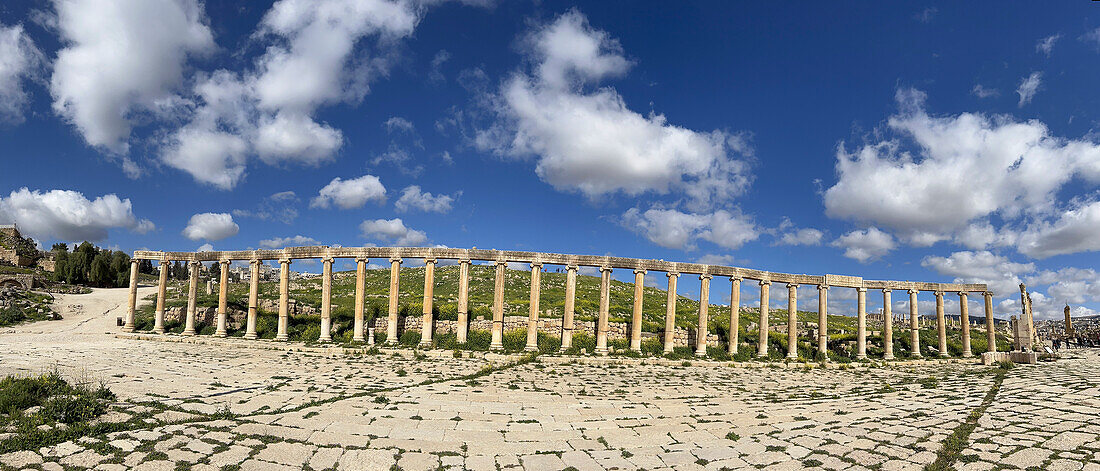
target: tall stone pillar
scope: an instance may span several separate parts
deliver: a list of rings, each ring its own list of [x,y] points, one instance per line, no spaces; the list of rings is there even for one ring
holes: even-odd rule
[[[577,272],[578,268],[576,265],[568,265],[565,290],[565,294],[561,342],[561,351],[565,351],[571,348],[573,329],[574,331],[574,322],[575,300]]]
[[[165,333],[164,321],[166,297],[167,293],[167,282],[169,267],[167,260],[162,260],[159,265],[159,271],[160,269],[158,284],[157,300],[154,317],[154,332],[161,334]]]
[[[365,290],[365,280],[366,258],[356,258],[356,275],[355,298],[354,314],[353,341],[361,342],[365,341],[364,332],[364,312]]]
[[[468,301],[469,281],[469,271],[471,264],[471,260],[460,260],[459,265],[459,284],[457,314],[457,326],[456,339],[459,344],[465,344],[467,340],[469,321]]]
[[[676,303],[677,301],[676,288],[679,272],[667,272],[666,275],[668,279],[667,291],[666,310],[663,349],[664,353],[669,353],[673,351],[675,334]]]
[[[797,359],[798,355],[797,350],[797,338],[798,334],[797,325],[797,292],[798,284],[792,283],[788,283],[788,302],[787,341],[788,345],[787,358],[792,359]]]
[[[596,346],[594,352],[599,355],[606,355],[608,351],[607,343],[608,329],[609,302],[610,278],[612,267],[600,267],[601,276],[599,310],[597,326]]]
[[[219,291],[219,302],[217,316],[217,321],[215,337],[223,337],[227,336],[227,301],[228,275],[230,260],[222,260],[218,262],[220,266]]]
[[[699,276],[701,285],[698,318],[698,325],[696,337],[696,346],[695,355],[701,357],[707,354],[706,348],[708,343],[706,343],[708,328],[709,294],[710,282],[713,276],[708,274],[704,274]]]
[[[433,306],[434,290],[434,275],[436,259],[425,259],[425,268],[424,289],[421,332],[422,336],[420,345],[424,347],[430,347],[432,343],[434,324]]]
[[[507,265],[507,261],[497,261],[495,267],[495,276],[493,309],[493,321],[492,326],[490,351],[496,351],[503,350],[504,304],[504,298],[505,272]]]
[[[249,295],[248,308],[246,320],[246,332],[244,338],[250,340],[257,339],[258,294],[259,286],[259,270],[261,261],[253,259],[248,263],[250,264]]]
[[[763,358],[767,358],[768,354],[768,342],[769,330],[768,326],[769,316],[769,300],[770,280],[760,280],[759,330],[758,351],[757,356]]]
[[[856,359],[867,359],[866,350],[866,288],[860,287],[856,288],[857,294],[857,352]]]
[[[939,356],[944,357],[948,356],[947,347],[946,321],[944,311],[944,302],[943,298],[944,294],[942,291],[935,291],[936,301],[936,307],[937,325],[939,340]]]
[[[817,286],[819,293],[819,297],[818,310],[819,314],[818,337],[818,352],[823,355],[827,355],[828,343],[828,303],[827,299],[829,286],[823,284]]]
[[[390,277],[390,285],[388,303],[388,315],[386,343],[393,345],[398,343],[398,311],[399,291],[400,269],[402,261],[400,257],[394,257],[390,259],[391,264]]]
[[[993,293],[988,291],[983,293],[984,301],[985,323],[987,338],[987,352],[997,352],[995,328],[995,321],[993,317],[993,303],[992,301]]]
[[[137,288],[139,265],[140,260],[136,259],[131,260],[129,287],[128,309],[123,328],[123,332],[133,332],[135,328],[137,293]]]
[[[279,306],[278,329],[275,340],[280,341],[284,341],[289,340],[288,327],[289,329],[289,284],[291,259],[279,259],[280,267],[280,274],[279,285],[280,293]]]
[[[196,334],[197,300],[199,277],[201,263],[196,261],[189,262],[190,278],[188,296],[188,304],[184,330],[182,334],[185,336],[192,336]]]
[[[960,299],[960,317],[961,341],[963,349],[962,354],[963,357],[971,357],[972,355],[970,332],[970,324],[968,312],[968,293],[964,291],[960,291],[958,294]]]
[[[634,269],[635,278],[634,283],[634,298],[631,327],[630,344],[630,349],[635,352],[641,352],[641,331],[643,312],[644,286],[644,277],[646,273],[646,269]]]
[[[332,270],[334,259],[326,256],[323,260],[322,289],[320,331],[319,342],[327,342],[331,341],[331,300]]]
[[[730,306],[731,312],[729,328],[729,338],[728,353],[732,356],[737,354],[739,349],[739,313],[741,277],[731,277],[731,299]]]
[[[919,290],[915,289],[908,289],[909,299],[910,321],[911,346],[912,350],[911,355],[914,358],[921,358],[920,343],[920,337],[919,333],[920,327],[920,320],[918,310],[918,297]]]
[[[537,335],[538,331],[541,288],[541,279],[542,263],[538,262],[533,262],[531,266],[530,296],[529,303],[529,316],[527,332],[527,342],[525,347],[525,351],[538,351]]]
[[[884,353],[884,360],[894,360],[893,345],[893,327],[894,315],[892,311],[891,289],[883,289],[883,308],[884,324],[883,331]]]

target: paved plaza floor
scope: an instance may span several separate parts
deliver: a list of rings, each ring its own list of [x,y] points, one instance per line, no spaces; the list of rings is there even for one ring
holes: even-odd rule
[[[0,375],[37,373],[56,368],[68,377],[106,381],[119,400],[102,420],[126,423],[116,432],[0,455],[1,469],[283,470],[580,469],[920,469],[946,456],[940,449],[965,429],[963,448],[948,457],[955,469],[1013,469],[1100,469],[1100,355],[1080,350],[1057,362],[1015,367],[1005,372],[974,364],[915,364],[846,368],[733,368],[728,366],[587,364],[503,356],[454,358],[450,352],[350,355],[251,347],[243,340],[172,342],[119,338],[115,321],[125,306],[126,290],[101,290],[91,295],[59,297],[65,319],[0,330]],[[977,411],[972,432],[964,424]]]

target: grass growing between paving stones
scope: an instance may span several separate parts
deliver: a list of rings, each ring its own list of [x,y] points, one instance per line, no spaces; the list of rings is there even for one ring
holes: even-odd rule
[[[924,467],[925,471],[938,471],[954,469],[954,464],[959,460],[962,451],[966,449],[969,441],[969,437],[976,427],[979,420],[994,400],[1000,388],[1007,373],[1014,365],[1009,362],[1002,362],[993,370],[994,378],[993,384],[980,405],[970,413],[964,422],[955,428],[951,434],[944,440],[935,461]]]
[[[107,412],[115,395],[102,384],[92,385],[90,381],[70,384],[56,370],[44,374],[26,377],[8,376],[0,380],[0,426],[4,432],[14,434],[0,441],[0,453],[36,447],[40,444],[56,442],[85,435],[101,426],[92,422]]]

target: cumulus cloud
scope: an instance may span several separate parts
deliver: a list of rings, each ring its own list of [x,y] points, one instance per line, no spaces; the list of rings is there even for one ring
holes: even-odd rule
[[[820,245],[824,236],[823,232],[817,229],[809,228],[796,228],[789,218],[783,218],[777,230],[779,234],[775,245],[790,245],[794,246],[801,245],[806,245],[811,246]]]
[[[422,192],[420,187],[416,185],[410,185],[403,190],[401,196],[395,203],[395,209],[399,212],[406,212],[416,210],[427,212],[445,213],[450,211],[454,198],[448,195],[441,194],[436,196],[429,192]]]
[[[199,213],[191,217],[188,224],[182,232],[184,236],[191,240],[197,240],[204,239],[210,241],[218,241],[236,235],[239,231],[239,227],[233,220],[232,216],[227,213]]]
[[[698,132],[669,123],[665,116],[652,112],[646,115],[631,110],[615,89],[607,86],[594,89],[602,80],[625,76],[631,65],[619,43],[605,32],[593,28],[580,12],[572,10],[530,33],[522,43],[533,66],[529,72],[518,72],[504,82],[498,93],[487,99],[496,117],[493,125],[477,132],[474,139],[476,147],[509,156],[536,156],[536,172],[540,178],[560,190],[577,191],[590,198],[620,192],[630,195],[684,193],[699,210],[743,193],[749,182],[745,161],[733,158],[736,149],[745,142],[744,137],[722,131]]]
[[[5,26],[0,23],[0,122],[19,123],[23,121],[23,111],[28,101],[28,95],[24,89],[25,82],[29,79],[33,79],[37,77],[45,60],[43,55],[30,38],[25,33],[22,25]]]
[[[1040,259],[1059,255],[1100,250],[1100,220],[1100,201],[1094,201],[1073,207],[1063,212],[1052,222],[1035,222],[1019,235],[1018,250],[1025,255]]]
[[[874,227],[863,230],[854,230],[839,237],[830,245],[845,249],[844,256],[855,260],[861,263],[866,263],[879,259],[895,249],[896,245],[894,238],[890,235]]]
[[[174,99],[173,90],[181,83],[187,57],[214,49],[214,41],[200,4],[195,0],[126,0],[107,2],[92,0],[60,0],[54,2],[63,47],[57,54],[50,86],[55,111],[74,125],[89,145],[105,148],[117,153],[127,153],[130,131],[138,114],[153,112]]]
[[[824,199],[827,216],[872,224],[892,231],[908,244],[925,246],[963,234],[975,248],[980,246],[977,232],[986,231],[985,244],[1005,243],[1013,240],[1003,229],[987,230],[990,215],[1009,222],[1050,214],[1057,207],[1055,193],[1073,178],[1078,176],[1088,182],[1100,182],[1100,145],[1088,140],[1073,140],[1052,136],[1044,123],[1035,120],[1020,122],[1009,117],[967,113],[942,117],[930,116],[924,109],[924,93],[904,88],[897,96],[901,111],[887,120],[886,137],[868,143],[849,153],[842,142],[837,151],[837,183],[825,191]]]
[[[1022,79],[1016,91],[1019,96],[1018,106],[1022,107],[1024,105],[1030,103],[1037,92],[1041,84],[1042,72],[1032,72],[1029,76]]]
[[[307,246],[320,245],[320,242],[313,238],[299,235],[288,237],[277,237],[270,239],[260,240],[259,245],[264,248],[272,249],[299,246]]]
[[[733,256],[726,254],[705,254],[697,259],[696,263],[711,265],[718,265],[729,266],[733,264],[734,258]]]
[[[1009,295],[1018,287],[1023,275],[1034,271],[1036,266],[1032,263],[1019,263],[1010,261],[1007,257],[995,254],[989,251],[961,251],[952,253],[949,257],[937,256],[928,256],[922,260],[921,265],[940,274],[953,277],[955,282],[966,283],[983,283],[989,285],[994,292],[1002,296]]]
[[[1042,53],[1048,57],[1052,54],[1053,49],[1056,42],[1061,38],[1061,34],[1055,34],[1039,40],[1036,45],[1036,51]]]
[[[41,242],[49,240],[92,241],[101,241],[108,238],[108,229],[123,228],[138,233],[146,233],[156,228],[150,220],[135,218],[130,200],[120,198],[114,194],[109,194],[90,200],[80,192],[68,190],[32,191],[25,187],[10,193],[7,198],[0,197],[0,223],[17,223],[21,232]]]
[[[383,219],[369,220],[365,220],[360,226],[363,236],[369,239],[378,240],[397,246],[419,246],[424,244],[427,240],[426,234],[422,231],[412,229],[407,227],[400,218],[388,219],[390,220]]]
[[[688,250],[694,250],[696,240],[702,239],[728,249],[737,249],[746,243],[758,238],[761,231],[749,217],[738,212],[719,210],[709,213],[687,213],[672,209],[653,208],[643,212],[636,208],[632,208],[622,215],[622,225],[644,236],[651,242],[664,247]]]
[[[310,207],[319,208],[328,208],[333,204],[342,209],[351,209],[363,206],[367,201],[374,200],[380,202],[385,201],[385,189],[378,177],[371,175],[365,175],[357,178],[346,180],[337,177],[319,191],[319,195],[312,199]]]
[[[214,251],[214,247],[211,243],[205,243],[201,245],[195,250],[198,252]]]

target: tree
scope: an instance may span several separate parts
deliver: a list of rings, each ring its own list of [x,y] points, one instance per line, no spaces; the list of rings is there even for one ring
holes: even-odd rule
[[[58,243],[54,243],[51,249],[51,251],[56,253],[63,252],[68,252],[68,247],[66,243],[62,242]]]
[[[112,286],[115,280],[111,268],[110,257],[105,253],[101,252],[94,257],[89,270],[88,280],[93,286],[102,287],[107,287]]]
[[[139,273],[148,274],[156,274],[151,260],[144,259],[139,262]]]

